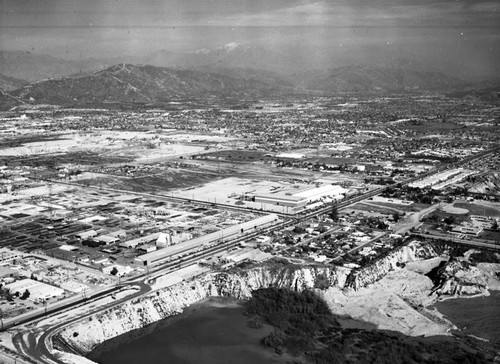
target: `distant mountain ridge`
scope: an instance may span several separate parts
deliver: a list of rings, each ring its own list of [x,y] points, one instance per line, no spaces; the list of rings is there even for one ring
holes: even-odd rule
[[[319,90],[327,93],[380,92],[430,91],[443,91],[457,89],[462,89],[471,85],[470,83],[434,70],[426,70],[420,64],[404,60],[399,59],[387,64],[365,65],[355,65],[336,68],[330,71],[323,71],[303,77],[304,86],[309,89]]]
[[[247,80],[237,79],[221,75],[188,70],[176,70],[168,68],[144,65],[120,64],[86,75],[46,80],[27,85],[11,93],[12,95],[29,103],[37,103],[61,105],[84,105],[90,103],[150,103],[167,102],[173,99],[192,96],[204,97],[218,95],[239,95],[243,96],[260,95],[282,90],[282,88],[269,83],[251,79]]]
[[[194,69],[208,67],[213,69],[217,68],[224,69],[234,68],[245,69],[254,69],[278,72],[284,74],[294,71],[297,67],[296,64],[296,58],[292,58],[286,55],[263,47],[243,45],[236,43],[229,43],[224,46],[211,50],[203,49],[187,52],[177,53],[166,50],[160,50],[147,57],[142,60],[143,63],[159,66],[186,69]]]
[[[3,75],[4,74],[0,74],[0,90],[7,91],[11,91],[20,88],[28,83],[27,81],[20,79]]]
[[[434,54],[422,52],[402,46],[397,47],[378,44],[334,46],[327,48],[305,43],[299,43],[282,47],[277,47],[272,45],[242,44],[232,42],[213,49],[202,48],[190,51],[176,52],[169,50],[159,50],[152,53],[132,56],[117,56],[112,58],[67,60],[47,55],[15,51],[0,51],[0,74],[32,82],[53,78],[66,77],[72,75],[82,75],[92,71],[104,69],[113,65],[122,63],[135,64],[146,64],[161,67],[215,72],[220,74],[224,70],[234,69],[272,72],[286,78],[299,74],[310,73],[314,70],[328,72],[344,67],[364,65],[368,68],[380,67],[385,68],[401,60],[412,66],[419,64],[424,66],[416,69],[421,71],[441,73],[447,77],[465,79],[468,83],[492,81],[488,86],[494,86],[500,82],[500,66],[482,67],[476,64],[466,64],[460,59],[445,57],[441,54]],[[231,77],[238,77],[238,74],[233,72]],[[411,67],[404,68],[409,71]]]
[[[65,60],[48,55],[39,54],[35,54],[28,52],[18,52],[0,51],[0,74],[10,77],[21,79],[30,82],[34,82],[50,78],[67,76],[81,72],[89,72],[109,65],[109,62],[118,63],[116,60],[102,60],[90,58],[81,60]]]
[[[166,51],[156,52],[148,61],[158,63],[183,64],[180,68],[122,63],[102,68],[109,60],[66,61],[62,61],[50,56],[37,56],[30,54],[16,54],[22,58],[26,56],[28,61],[19,63],[19,69],[25,69],[30,64],[40,72],[49,72],[53,77],[25,85],[12,81],[10,86],[17,89],[3,94],[0,100],[3,109],[12,107],[13,103],[48,104],[66,106],[75,105],[135,103],[158,104],[181,98],[200,98],[227,96],[236,97],[265,97],[270,95],[317,94],[328,96],[340,93],[358,93],[378,94],[433,91],[448,92],[474,89],[475,85],[447,74],[425,63],[401,57],[389,57],[375,50],[373,54],[378,59],[362,60],[366,64],[332,65],[327,69],[313,70],[300,66],[304,59],[291,57],[283,63],[283,54],[258,47],[246,46],[234,43],[214,50],[201,49],[181,54]],[[289,73],[281,73],[272,69],[288,69]],[[346,57],[341,63],[349,59],[347,52],[338,56]],[[12,67],[1,64],[0,69]],[[0,57],[4,57],[6,52],[0,52]],[[41,66],[37,68],[36,63],[41,61]],[[93,65],[97,68],[85,70]],[[11,59],[14,55],[10,54],[7,58]],[[55,76],[58,72],[64,76]],[[292,72],[298,68],[300,72]]]

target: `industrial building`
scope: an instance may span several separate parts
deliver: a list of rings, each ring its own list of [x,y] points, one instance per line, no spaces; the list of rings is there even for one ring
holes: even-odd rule
[[[283,206],[296,208],[305,206],[309,202],[305,198],[288,195],[276,194],[271,195],[269,194],[263,194],[261,195],[256,195],[254,198],[256,203],[270,204],[279,206]]]
[[[75,234],[75,237],[79,239],[84,240],[97,236],[99,234],[94,230],[89,230],[85,231],[79,232]]]
[[[336,185],[324,185],[324,186],[308,189],[292,194],[268,194],[256,195],[254,199],[256,203],[261,203],[289,207],[291,207],[297,210],[305,206],[309,203],[321,200],[321,199],[328,198],[335,200],[341,200],[348,191],[340,186]]]
[[[107,245],[119,242],[120,241],[119,237],[110,235],[99,235],[101,236],[94,237],[94,241],[101,242]]]
[[[16,294],[23,295],[26,290],[30,293],[28,299],[35,302],[40,302],[52,298],[60,297],[64,295],[64,290],[60,288],[49,285],[35,280],[29,279],[22,279],[24,280],[19,280],[5,286],[12,294]]]
[[[123,242],[122,241],[119,245],[122,247],[127,248],[134,248],[138,246],[139,245],[152,242],[157,240],[161,233],[156,232],[158,233],[154,233],[134,239]]]
[[[151,234],[134,239],[119,243],[120,247],[129,248],[135,248],[142,244],[151,243],[157,243],[158,247],[166,246],[179,243],[183,241],[189,240],[193,237],[191,233],[183,232],[182,233],[173,235],[169,233],[157,232]]]
[[[214,245],[230,238],[233,238],[241,234],[254,231],[259,228],[275,223],[279,220],[278,216],[274,214],[271,214],[240,224],[183,242],[176,245],[169,246],[149,253],[144,254],[136,258],[136,263],[147,266],[154,266],[165,262],[175,257],[181,256],[192,250],[206,248]]]
[[[336,185],[323,185],[323,186],[305,190],[297,193],[293,194],[294,197],[302,198],[307,200],[307,202],[314,202],[327,197],[339,200],[339,199],[343,199],[348,190],[340,186]]]
[[[412,182],[408,186],[412,188],[423,188],[432,187],[432,189],[439,190],[449,185],[457,182],[465,178],[470,175],[474,174],[474,171],[465,170],[462,168],[458,168],[456,169],[446,170],[442,172],[434,174],[423,179]]]

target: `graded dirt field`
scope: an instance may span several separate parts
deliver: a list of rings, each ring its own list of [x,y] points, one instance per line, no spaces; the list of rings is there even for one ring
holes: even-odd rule
[[[469,210],[464,208],[457,207],[452,205],[448,205],[444,207],[443,206],[443,211],[452,214],[461,215],[468,214],[469,212]]]

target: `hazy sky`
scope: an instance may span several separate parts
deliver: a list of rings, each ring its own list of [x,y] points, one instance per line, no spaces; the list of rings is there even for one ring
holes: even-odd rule
[[[307,0],[60,0],[0,0],[0,50],[23,50],[68,58],[107,57],[150,53],[160,49],[180,51],[217,47],[229,42],[250,43],[273,47],[278,49],[303,44],[321,46],[325,48],[399,44],[414,45],[416,50],[435,49],[457,49],[465,55],[475,51],[489,63],[500,53],[500,1],[450,0],[348,0],[313,1]]]

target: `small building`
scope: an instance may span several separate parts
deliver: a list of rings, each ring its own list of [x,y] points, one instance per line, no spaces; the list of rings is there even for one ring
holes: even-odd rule
[[[144,244],[138,249],[141,251],[147,253],[157,250],[157,247],[155,245],[149,244]]]
[[[138,246],[143,244],[152,242],[157,240],[160,234],[161,233],[153,233],[148,235],[134,239],[119,243],[121,247],[130,248],[135,248]]]
[[[103,273],[111,275],[114,270],[116,270],[116,274],[114,274],[115,276],[120,277],[132,272],[133,272],[134,269],[128,266],[118,265],[119,264],[114,264],[102,268]]]
[[[0,248],[0,263],[12,261],[20,256],[20,253],[9,250],[5,248]]]
[[[63,282],[60,284],[60,287],[67,291],[75,293],[81,293],[90,291],[90,288],[86,285],[76,281],[72,280],[68,280]]]
[[[461,225],[457,225],[450,230],[451,233],[460,234],[465,234],[478,236],[483,230],[483,227],[466,225],[467,226]]]
[[[87,239],[92,238],[98,235],[96,231],[94,230],[89,230],[85,231],[79,232],[75,234],[75,237],[82,240],[86,240]]]
[[[29,279],[22,279],[24,280],[19,280],[5,286],[9,291],[13,294],[23,295],[26,290],[30,293],[28,299],[34,302],[40,302],[45,301],[51,298],[56,298],[60,297],[64,295],[64,290],[60,288],[44,283],[35,280]]]
[[[71,245],[63,245],[59,247],[59,249],[70,252],[70,251],[74,251],[79,249],[78,247]]]
[[[69,216],[74,213],[70,210],[64,209],[57,209],[53,211],[54,217],[59,218],[65,218]]]
[[[170,234],[162,233],[161,232],[156,241],[156,246],[159,247],[165,247],[171,245],[171,238]]]
[[[97,258],[92,260],[92,263],[95,264],[102,264],[108,262],[109,262],[109,258],[107,257],[99,257]]]
[[[271,238],[268,236],[258,236],[256,239],[256,241],[260,244],[266,244],[271,242]]]
[[[120,241],[119,237],[110,235],[101,235],[96,237],[93,239],[97,242],[101,242],[107,245],[119,242]]]

